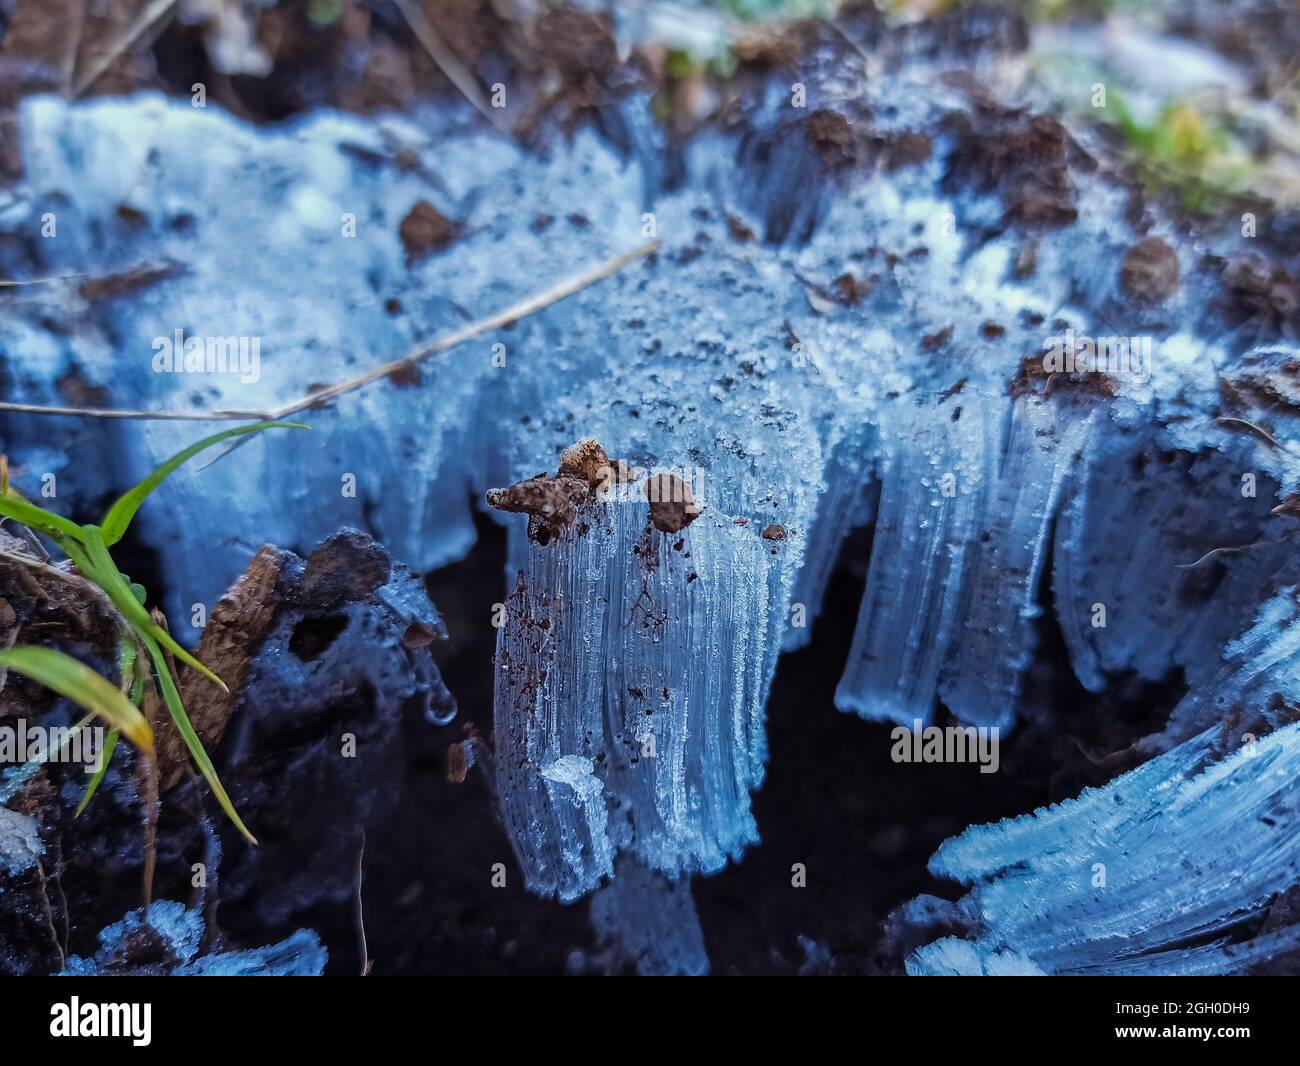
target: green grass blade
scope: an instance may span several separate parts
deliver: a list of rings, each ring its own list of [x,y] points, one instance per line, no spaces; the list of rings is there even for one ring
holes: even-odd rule
[[[139,707],[143,698],[145,675],[145,671],[137,667],[137,651],[134,643],[124,639],[120,644],[119,657],[119,673],[124,687],[127,687],[128,696],[133,705]],[[129,676],[129,687],[127,682]]]
[[[83,528],[87,556],[94,569],[94,578],[133,629],[142,636],[149,635],[174,655],[228,692],[228,688],[222,680],[181,645],[163,628],[154,622],[126,578],[117,568],[106,547],[99,527],[88,525]]]
[[[121,690],[127,694],[131,703],[139,708],[143,695],[144,672],[137,668],[137,647],[131,640],[122,640],[119,644],[119,655],[118,662]],[[118,730],[112,729],[106,739],[99,764],[74,814],[74,818],[79,817],[86,808],[102,781],[116,748],[120,735]]]
[[[137,656],[135,645],[131,640],[119,640],[118,655],[118,668],[120,684],[123,691],[130,690],[134,693],[134,681],[138,671],[136,670]],[[140,700],[132,694],[131,701],[138,706]]]
[[[68,538],[58,538],[57,541],[60,547],[74,564],[83,577],[97,585],[99,584],[94,566],[90,561],[83,544]]]
[[[151,623],[145,631],[175,656],[219,686],[224,692],[230,692],[223,680],[175,640],[167,630],[156,624]]]
[[[144,480],[128,491],[114,503],[104,517],[102,524],[105,543],[110,546],[120,540],[144,500],[168,476],[184,463],[203,450],[229,439],[263,431],[272,428],[308,428],[304,423],[266,422],[248,426],[237,427],[205,438],[174,456],[158,468]]]
[[[188,717],[160,646],[151,635],[145,634],[142,638],[153,662],[164,699],[173,720],[198,768],[212,790],[220,805],[232,822],[251,844],[256,845],[256,841],[239,816],[218,777],[215,769]]]
[[[99,585],[125,619],[137,630],[146,630],[154,624],[148,612],[135,596],[126,579],[118,569],[108,552],[100,529],[92,524],[82,527],[86,554],[94,573],[85,575]]]
[[[31,679],[72,700],[85,709],[103,717],[110,726],[120,731],[136,746],[148,751],[153,749],[152,731],[146,719],[121,691],[83,663],[49,647],[14,647],[0,653],[0,668],[7,668]]]
[[[8,494],[0,496],[0,514],[18,521],[32,529],[56,537],[70,537],[78,541],[83,539],[81,528],[72,522],[33,504],[22,498],[12,491]]]
[[[120,734],[118,730],[112,729],[106,737],[99,765],[87,787],[86,791],[74,814],[74,818],[79,817],[86,808],[101,783],[116,748]]]

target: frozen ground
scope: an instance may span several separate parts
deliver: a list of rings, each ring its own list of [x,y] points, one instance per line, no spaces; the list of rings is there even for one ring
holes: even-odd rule
[[[912,957],[911,971],[994,970],[1008,961],[1049,972],[1137,969],[1236,970],[1274,959],[1291,945],[1290,925],[1241,950],[1295,872],[1297,838],[1284,769],[1296,757],[1288,538],[1296,486],[1293,315],[1278,275],[1260,289],[1252,236],[1239,226],[1205,238],[1139,195],[1107,146],[1073,123],[995,102],[977,76],[1015,69],[994,18],[955,78],[947,42],[874,48],[865,25],[818,37],[792,70],[754,83],[731,119],[670,146],[643,93],[609,105],[604,135],[586,126],[542,153],[515,144],[458,107],[368,118],[323,111],[269,129],[154,93],[76,103],[34,96],[18,112],[23,173],[0,217],[18,249],[9,272],[100,279],[22,290],[0,328],[9,403],[66,404],[71,387],[112,407],[178,413],[269,410],[388,361],[653,239],[657,248],[574,295],[302,416],[312,431],[251,439],[230,459],[171,478],[142,517],[177,629],[231,584],[263,541],[304,551],[343,524],[364,528],[418,572],[456,564],[475,543],[475,501],[486,489],[560,471],[563,450],[585,437],[637,470],[611,499],[584,484],[573,489],[574,520],[541,537],[522,517],[493,513],[509,529],[508,571],[500,587],[473,590],[483,620],[498,610],[493,769],[502,816],[529,889],[570,902],[596,891],[596,927],[649,969],[705,969],[685,876],[717,872],[760,838],[750,804],[769,763],[764,710],[781,651],[806,645],[847,534],[871,524],[864,596],[834,703],[870,721],[1051,729],[1063,711],[1029,676],[1050,614],[1078,685],[1098,697],[1134,679],[1186,690],[1168,722],[1133,740],[1132,758],[1160,757],[1056,809],[967,833],[939,850],[933,872],[974,887],[959,909],[969,938],[938,940]],[[54,473],[60,506],[79,511],[197,437],[187,421],[62,419],[7,413],[3,442],[29,495]],[[170,372],[157,358],[177,336],[246,339],[259,356],[236,373]],[[699,514],[671,532],[653,522],[645,485],[665,471],[690,482]],[[682,938],[653,956],[618,915],[653,914]],[[1166,71],[1208,78],[1202,55],[1173,51]],[[1218,852],[1225,832],[1242,851]]]

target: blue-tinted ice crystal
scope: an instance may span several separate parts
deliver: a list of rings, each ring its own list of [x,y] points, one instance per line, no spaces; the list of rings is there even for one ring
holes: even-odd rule
[[[170,962],[165,972],[174,976],[320,976],[327,960],[326,951],[313,931],[300,929],[281,942],[261,948],[199,954],[204,930],[203,913],[174,901],[155,901],[146,908],[128,913],[123,919],[106,927],[99,934],[100,947],[93,958],[70,956],[62,973],[77,976],[92,976],[120,971],[125,960],[129,960],[132,940],[145,932],[157,937]]]
[[[647,99],[634,95],[617,107],[626,153],[587,129],[544,157],[491,133],[456,108],[372,120],[321,112],[270,130],[151,95],[83,103],[31,98],[19,111],[26,192],[3,216],[6,228],[25,229],[57,202],[61,240],[40,242],[40,275],[157,269],[127,300],[33,289],[0,326],[17,399],[59,403],[56,381],[74,370],[121,408],[262,410],[371,368],[655,236],[661,247],[598,284],[422,364],[416,380],[385,381],[303,415],[312,432],[257,436],[230,459],[173,476],[140,515],[148,541],[159,549],[177,627],[230,583],[260,541],[304,547],[345,523],[365,528],[419,571],[459,559],[474,540],[471,494],[554,470],[565,447],[587,436],[643,472],[688,471],[704,509],[687,528],[668,534],[649,524],[645,494],[589,505],[559,537],[540,545],[509,515],[509,577],[499,597],[507,607],[496,656],[496,778],[503,817],[531,890],[573,901],[632,864],[670,880],[717,870],[758,838],[750,803],[768,758],[763,711],[780,650],[805,643],[846,532],[875,518],[866,589],[836,705],[871,720],[928,721],[941,703],[961,722],[1012,729],[1026,713],[1024,680],[1050,611],[1084,689],[1100,693],[1115,675],[1187,680],[1189,694],[1133,774],[1028,822],[970,833],[940,852],[940,868],[972,882],[986,873],[963,856],[979,851],[999,877],[973,890],[992,940],[924,950],[912,968],[951,971],[1074,970],[1107,965],[1116,945],[1070,918],[1049,929],[1009,917],[1030,890],[1118,935],[1149,935],[1135,960],[1184,935],[1217,936],[1275,891],[1285,870],[1254,813],[1277,802],[1294,735],[1283,730],[1209,768],[1200,763],[1227,674],[1251,672],[1232,641],[1260,608],[1286,547],[1216,555],[1209,570],[1189,565],[1216,549],[1270,539],[1277,499],[1295,490],[1300,470],[1287,453],[1216,419],[1224,374],[1270,374],[1296,355],[1221,320],[1218,276],[1159,218],[1135,233],[1126,190],[1107,174],[1072,168],[1051,225],[1021,227],[994,180],[973,171],[971,95],[919,54],[880,77],[844,43],[812,57],[806,112],[790,108],[789,84],[771,84],[747,114],[743,133],[707,129],[686,145],[671,183]],[[73,421],[54,455],[45,421],[9,416],[2,433],[20,473],[59,469],[62,499],[84,507],[195,439],[185,423]],[[1176,913],[1175,842],[1201,856],[1194,793],[1207,818],[1259,861],[1250,877],[1207,865],[1220,901]],[[1035,371],[1054,339],[1122,333],[1150,341],[1143,368],[1043,385]],[[155,373],[155,345],[175,332],[261,339],[257,377]],[[1182,280],[1159,308],[1133,303],[1122,289],[1120,265],[1139,236],[1167,240]],[[922,130],[929,146],[907,165],[870,167],[843,181],[833,151],[845,127],[889,141]],[[1114,887],[1101,898],[1043,874],[1040,823],[1056,827],[1067,882],[1091,853],[1106,854]],[[449,248],[409,262],[398,226],[419,199],[459,224]],[[74,339],[42,327],[52,300],[80,324]],[[1262,618],[1252,654],[1292,654]],[[1117,818],[1111,841],[1087,836],[1098,811]],[[1003,861],[1028,836],[1020,874]],[[1243,471],[1259,476],[1256,496],[1239,491]],[[144,221],[124,229],[123,205]]]

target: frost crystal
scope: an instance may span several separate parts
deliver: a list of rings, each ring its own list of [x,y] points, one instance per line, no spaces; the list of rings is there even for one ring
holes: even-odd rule
[[[505,817],[531,889],[568,900],[590,891],[613,872],[614,852],[626,845],[650,867],[672,875],[716,870],[757,837],[747,797],[761,779],[763,764],[761,701],[770,679],[780,630],[772,619],[770,580],[783,574],[770,566],[770,542],[710,508],[680,533],[662,534],[649,522],[649,503],[628,501],[588,503],[558,542],[525,545],[526,566],[516,585],[498,641],[496,698],[498,783]],[[696,668],[702,640],[713,664],[707,672]]]
[[[604,280],[388,380],[306,413],[312,432],[250,439],[240,460],[170,478],[141,518],[160,553],[178,624],[227,585],[259,539],[301,546],[346,523],[364,527],[418,571],[458,560],[475,538],[470,499],[490,487],[509,529],[509,575],[495,663],[495,773],[503,819],[531,890],[571,902],[634,867],[659,886],[720,868],[758,838],[749,800],[768,759],[763,712],[780,650],[805,643],[845,534],[875,516],[865,593],[836,704],[867,719],[930,722],[940,703],[961,723],[1011,729],[1028,714],[1025,678],[1050,610],[1082,686],[1099,693],[1118,675],[1187,680],[1189,696],[1143,754],[1167,753],[1108,786],[1031,819],[971,832],[941,851],[936,868],[972,883],[988,940],[923,949],[912,968],[948,972],[1088,970],[1122,957],[1135,969],[1190,936],[1210,938],[1187,956],[1218,967],[1215,944],[1284,884],[1285,777],[1295,734],[1285,729],[1211,767],[1203,764],[1213,712],[1252,688],[1243,647],[1282,659],[1292,638],[1256,634],[1222,652],[1257,609],[1283,549],[1218,556],[1211,571],[1190,566],[1208,551],[1258,540],[1298,476],[1278,450],[1215,420],[1226,404],[1245,419],[1296,354],[1289,346],[1257,347],[1258,324],[1227,327],[1221,275],[1158,220],[1135,232],[1126,195],[1053,117],[986,106],[919,56],[880,77],[843,45],[817,50],[803,79],[821,109],[792,110],[786,84],[769,84],[749,105],[743,133],[706,129],[686,145],[671,181],[648,100],[633,95],[616,108],[626,153],[586,129],[544,158],[446,112],[370,121],[327,113],[269,131],[164,99],[23,102],[19,127],[30,199],[9,209],[21,222],[58,197],[65,238],[41,248],[43,274],[135,272],[131,300],[80,291],[77,343],[42,329],[45,295],[35,290],[0,329],[14,361],[14,398],[53,403],[57,378],[74,370],[121,408],[263,411],[364,371],[655,236],[660,247]],[[61,450],[81,504],[192,440],[184,423],[84,422]],[[1214,830],[1233,841],[1204,871],[1219,900],[1178,908],[1177,856]],[[240,373],[180,372],[164,356],[187,336],[237,341]],[[560,460],[580,439],[593,438],[630,474],[603,496]],[[5,424],[5,446],[36,470],[56,463],[36,424],[17,416]],[[417,262],[408,260],[400,228],[419,203],[420,219],[454,220]],[[647,486],[684,481],[701,511],[688,523],[647,499]],[[1210,483],[1234,491],[1241,470],[1259,471],[1260,493],[1229,508],[1195,493]],[[1109,896],[1084,890],[1084,839],[1110,869]],[[186,530],[198,521],[214,534],[197,553]],[[120,232],[123,205],[145,220],[135,235]],[[346,216],[365,229],[364,241],[339,237]],[[1076,365],[1079,348],[1123,358]],[[1144,946],[1125,957],[1117,943],[1140,930]],[[249,254],[247,233],[264,234],[265,254]],[[1277,806],[1277,833],[1252,813]],[[248,491],[247,466],[261,470],[261,491]],[[1054,904],[1025,907],[1030,889]]]
[[[598,936],[611,945],[616,959],[630,963],[641,975],[701,976],[709,972],[709,964],[699,923],[691,896],[690,881],[685,877],[671,881],[634,860],[624,859],[618,864],[616,877],[591,898],[591,919]]]
[[[1256,626],[1230,648],[1230,661],[1209,697],[1190,694],[1172,716],[1175,723],[1194,721],[1204,705],[1268,708],[1259,719],[1240,721],[1244,745],[1217,724],[1104,786],[1033,814],[969,830],[942,845],[930,863],[932,872],[974,886],[959,908],[976,933],[973,942],[947,938],[921,948],[908,962],[909,973],[993,972],[1000,952],[1013,950],[1049,974],[1202,974],[1242,972],[1300,947],[1300,926],[1291,923],[1284,906],[1275,917],[1271,911],[1300,877],[1300,840],[1292,823],[1300,790],[1300,723],[1287,723],[1287,708],[1300,696],[1300,674],[1296,668],[1296,587],[1288,586],[1266,605]],[[1281,636],[1278,653],[1247,658],[1260,647],[1261,627]]]
[[[996,953],[1011,948],[1048,974],[1195,974],[1239,972],[1300,945],[1300,925],[1257,933],[1270,903],[1293,884],[1300,873],[1300,846],[1288,823],[1300,778],[1300,725],[1295,723],[1217,763],[1206,765],[1217,727],[1101,788],[1037,813],[992,826],[977,827],[944,844],[931,863],[932,872],[976,885],[964,902],[965,911],[987,931],[972,944],[946,939],[920,949],[908,964],[909,973],[934,974],[977,965],[992,973]]]
[[[156,901],[147,908],[128,913],[123,919],[103,929],[99,935],[100,948],[93,958],[70,956],[62,973],[77,976],[92,976],[128,972],[156,973],[164,972],[174,976],[320,976],[326,962],[326,953],[315,933],[309,930],[299,930],[282,942],[257,949],[199,955],[204,926],[203,914],[174,901]],[[162,970],[152,962],[137,971],[130,960],[139,943],[157,941],[161,955],[171,960]]]
[[[29,817],[0,807],[0,875],[14,877],[25,872],[33,867],[44,851],[35,821]]]

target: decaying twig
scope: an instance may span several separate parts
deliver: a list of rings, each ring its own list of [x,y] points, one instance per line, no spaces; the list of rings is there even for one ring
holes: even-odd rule
[[[1256,434],[1272,446],[1280,450],[1285,447],[1270,433],[1254,422],[1242,418],[1231,416],[1225,416],[1215,419],[1216,424],[1225,425],[1236,425],[1241,426]]]

